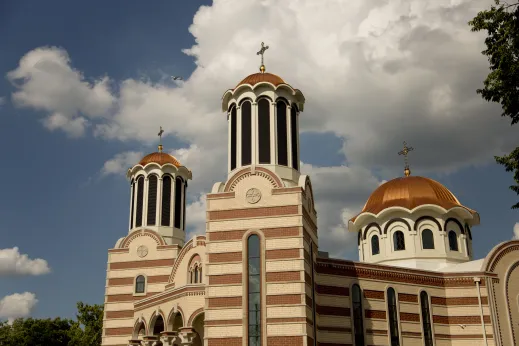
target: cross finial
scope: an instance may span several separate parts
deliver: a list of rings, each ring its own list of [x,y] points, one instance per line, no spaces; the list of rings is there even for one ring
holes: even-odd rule
[[[261,43],[261,48],[257,53],[257,55],[261,55],[261,63],[260,70],[263,74],[265,72],[264,57],[264,55],[265,51],[270,47],[264,45],[264,42]]]
[[[162,135],[164,132],[162,128],[162,126],[160,126],[160,130],[158,134],[159,138],[159,142],[158,149],[159,152],[162,152],[163,147],[162,144]]]
[[[403,145],[403,150],[398,153],[399,155],[403,155],[404,157],[405,166],[404,173],[407,178],[411,173],[408,163],[408,154],[409,152],[414,150],[414,148],[412,147],[408,147],[406,142],[404,140]]]

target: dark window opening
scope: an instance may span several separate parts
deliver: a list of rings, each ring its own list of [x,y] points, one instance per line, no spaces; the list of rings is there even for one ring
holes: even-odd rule
[[[231,133],[230,134],[231,138],[230,151],[230,169],[233,170],[236,168],[237,160],[237,121],[236,108],[234,105],[231,110],[230,120],[231,124],[230,125],[231,130],[230,128]]]
[[[134,226],[134,206],[135,188],[135,184],[133,180],[132,179],[131,186],[131,196],[130,219],[130,228],[131,230]]]
[[[145,283],[146,281],[144,276],[141,275],[137,277],[135,283],[135,293],[144,293],[145,291]]]
[[[269,100],[265,99],[261,99],[258,103],[258,137],[259,159],[259,163],[267,164],[271,162],[270,153],[270,104]]]
[[[387,292],[389,323],[390,334],[391,346],[400,346],[398,318],[397,303],[395,291],[391,286],[387,291]]]
[[[164,321],[162,317],[163,316],[158,316],[155,322],[153,330],[153,335],[156,336],[160,335],[161,332],[165,331]]]
[[[292,162],[292,167],[297,170],[299,169],[298,141],[297,118],[298,117],[297,113],[297,109],[295,105],[291,107],[291,115],[290,113],[291,121],[291,140]]]
[[[423,249],[433,249],[435,248],[434,244],[434,240],[433,233],[430,229],[424,229],[422,233],[422,239]]]
[[[170,226],[171,210],[171,196],[172,180],[170,176],[164,176],[162,182],[163,186],[162,187],[162,199],[161,222],[161,226]]]
[[[248,100],[242,104],[241,109],[241,158],[241,165],[243,166],[251,164],[252,154],[252,125],[251,104]]]
[[[247,243],[248,249],[247,248],[248,262],[248,332],[249,346],[261,346],[261,292],[260,288],[261,284],[261,267],[260,244],[260,238],[256,234],[249,236]]]
[[[276,106],[277,110],[276,118],[277,132],[277,148],[278,164],[281,165],[288,166],[288,155],[287,132],[287,115],[286,113],[287,107],[286,103],[282,101],[278,101]]]
[[[155,225],[156,223],[157,196],[157,191],[158,179],[156,175],[151,175],[148,179],[148,194],[147,217],[147,225]]]
[[[422,318],[422,323],[424,338],[424,346],[433,346],[433,342],[431,322],[431,316],[429,307],[429,303],[428,294],[423,290],[420,294],[420,298]]]
[[[355,346],[365,346],[364,335],[363,317],[362,298],[362,292],[358,284],[354,284],[352,287],[352,317],[353,321],[354,333]]]
[[[136,218],[136,227],[140,227],[142,226],[143,218],[143,201],[144,195],[143,197],[144,191],[144,177],[140,176],[137,180],[137,197]]]
[[[457,236],[456,232],[451,230],[448,234],[449,247],[451,251],[459,251],[458,244]]]
[[[181,222],[182,200],[182,184],[183,186],[182,178],[178,177],[175,180],[175,195],[174,216],[174,227],[180,229],[181,227]]]
[[[371,239],[372,255],[376,255],[380,253],[379,238],[377,235],[374,235]]]
[[[403,232],[399,231],[397,231],[393,234],[394,250],[397,251],[405,250],[405,240]]]
[[[182,216],[182,229],[185,230],[186,224],[186,199],[187,187],[187,183],[186,181],[183,185],[183,192],[182,209],[183,207]]]

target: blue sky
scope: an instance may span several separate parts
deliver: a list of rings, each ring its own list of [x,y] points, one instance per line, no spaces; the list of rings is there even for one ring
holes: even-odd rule
[[[417,63],[416,68],[407,72],[369,72],[386,83],[359,85],[367,79],[346,69],[363,70],[360,65],[369,59],[358,57],[353,38],[344,38],[340,50],[329,48],[338,38],[316,31],[304,16],[314,12],[316,21],[334,8],[314,10],[310,0],[298,3],[302,11],[294,13],[296,4],[287,1],[286,8],[244,1],[156,1],[152,4],[134,1],[49,2],[5,1],[0,3],[0,68],[0,96],[6,99],[0,107],[0,140],[2,193],[0,200],[0,249],[19,248],[19,253],[46,260],[52,272],[44,275],[2,275],[0,297],[31,291],[39,301],[30,312],[33,317],[74,317],[76,302],[103,303],[107,252],[128,230],[129,185],[121,173],[133,162],[128,158],[155,150],[158,125],[163,125],[168,133],[163,144],[194,172],[187,218],[191,232],[199,232],[203,223],[203,193],[208,192],[213,182],[223,180],[226,167],[225,150],[215,151],[226,142],[225,118],[220,111],[219,96],[257,68],[255,50],[263,39],[271,46],[266,65],[304,92],[308,102],[302,119],[301,154],[304,171],[313,178],[322,248],[348,258],[357,256],[342,219],[359,211],[371,191],[382,181],[401,175],[402,159],[397,154],[404,139],[417,149],[410,156],[412,171],[431,177],[449,187],[463,204],[480,212],[482,224],[473,230],[475,258],[483,257],[495,244],[510,239],[519,213],[509,208],[518,199],[507,187],[513,183],[511,176],[491,159],[518,144],[514,133],[499,115],[499,108],[481,101],[475,92],[485,75],[485,58],[480,55],[483,37],[472,34],[459,23],[490,1],[477,0],[477,4],[451,10],[462,12],[465,17],[445,28],[451,35],[467,40],[455,67],[460,79],[445,78],[419,56],[428,50],[414,50],[409,35],[400,37],[399,45],[384,48],[385,64],[377,60],[367,61],[388,68],[399,64],[394,49],[406,49],[417,55],[405,68]],[[110,109],[103,109],[102,119],[85,116],[90,125],[81,135],[72,134],[65,126],[51,129],[42,122],[51,113],[66,109],[59,104],[72,94],[49,97],[50,106],[40,107],[35,100],[44,90],[25,89],[29,82],[6,77],[9,72],[19,68],[21,58],[38,48],[59,47],[70,59],[66,66],[81,73],[80,80],[92,87],[105,75],[110,81],[107,89],[116,101]],[[148,89],[141,95],[158,95],[155,104],[131,110],[132,103],[120,95],[128,89],[127,80]],[[350,12],[358,13],[383,27],[396,12],[380,7],[367,8],[357,4]],[[443,20],[417,9],[423,21],[412,28],[434,27]],[[384,90],[377,102],[360,100],[355,93],[369,94]],[[11,96],[23,89],[33,98],[20,105]],[[421,93],[442,99],[442,103],[420,105]],[[290,32],[309,45],[307,49],[283,39]],[[367,25],[350,19],[361,42]],[[111,135],[95,133],[94,128],[100,124],[113,125]],[[378,56],[381,45],[366,39],[362,44],[371,48],[372,56]],[[331,19],[321,30],[340,30],[325,27],[349,21],[345,18]],[[175,84],[165,77],[182,75],[187,82]],[[451,46],[445,46],[445,55],[438,49],[439,60],[453,54]],[[424,39],[434,42],[437,29],[431,29]],[[43,81],[52,84],[53,70],[48,70]],[[274,26],[279,17],[295,23]],[[212,134],[211,139],[196,137],[205,131]],[[116,169],[107,169],[106,162],[117,163]],[[344,68],[345,77],[330,68]],[[347,2],[333,2],[343,10]],[[432,84],[416,84],[427,77]],[[211,6],[195,15],[201,5]],[[195,46],[189,55],[181,51]],[[80,110],[69,117],[83,116]],[[468,33],[456,35],[457,29]],[[319,57],[315,51],[327,53]]]

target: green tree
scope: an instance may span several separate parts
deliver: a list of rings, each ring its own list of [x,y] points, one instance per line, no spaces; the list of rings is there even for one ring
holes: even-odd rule
[[[500,0],[495,0],[496,6],[492,5],[490,9],[479,12],[475,18],[469,22],[472,31],[486,30],[488,35],[485,40],[486,48],[482,53],[487,56],[490,64],[490,72],[484,82],[484,88],[476,90],[485,100],[500,103],[502,107],[502,116],[510,117],[512,126],[519,122],[519,2],[509,4]],[[519,147],[507,155],[501,157],[495,156],[496,162],[504,166],[507,172],[514,172],[515,185],[510,186],[510,189],[519,195]],[[512,206],[513,210],[519,208],[519,202]]]
[[[77,305],[78,312],[76,316],[78,321],[72,326],[71,330],[72,340],[69,346],[97,346],[101,345],[102,338],[103,318],[104,311],[102,305],[89,305],[82,302],[78,302]]]

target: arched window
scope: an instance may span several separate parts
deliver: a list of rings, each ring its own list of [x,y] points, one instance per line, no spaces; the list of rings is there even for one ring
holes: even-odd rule
[[[248,275],[248,346],[261,346],[261,297],[260,293],[261,279],[261,271],[260,240],[258,236],[254,234],[249,236],[247,241]]]
[[[397,300],[395,291],[391,286],[387,291],[387,300],[388,308],[389,322],[390,336],[391,346],[400,346],[399,325],[397,305]]]
[[[175,180],[175,203],[174,210],[175,208],[174,217],[174,227],[180,229],[181,227],[181,223],[182,201],[182,189],[183,181],[181,177],[177,177]]]
[[[429,300],[428,295],[424,290],[420,294],[421,313],[422,317],[422,324],[424,339],[424,346],[433,346],[433,341],[431,323],[431,315],[429,305]]]
[[[298,118],[297,114],[298,110],[296,106],[292,104],[290,116],[291,118],[291,130],[290,128],[291,134],[291,141],[292,161],[292,167],[297,170],[299,169],[298,148]]]
[[[203,282],[202,277],[202,265],[200,264],[198,269],[199,273],[199,283],[202,283]]]
[[[359,285],[355,283],[352,287],[352,317],[354,330],[354,334],[355,346],[365,346],[364,335],[363,317],[362,300],[362,293]]]
[[[451,251],[459,251],[458,244],[457,236],[456,232],[451,230],[448,234],[449,247]]]
[[[230,113],[230,165],[230,169],[233,170],[236,168],[237,162],[237,126],[237,118],[236,107],[234,104],[231,108]]]
[[[251,164],[252,152],[252,135],[251,137],[252,129],[252,122],[251,105],[250,101],[246,101],[242,103],[241,108],[241,163],[242,166],[249,165]]]
[[[171,197],[172,179],[171,177],[166,175],[167,176],[163,176],[162,183],[162,199],[161,222],[161,226],[170,226],[171,210]]]
[[[281,101],[277,101],[276,106],[276,110],[277,140],[277,150],[278,164],[281,165],[288,166],[288,154],[287,131],[287,116],[286,112],[287,110],[287,106],[285,102]]]
[[[430,229],[426,229],[422,231],[422,239],[423,249],[434,249],[434,239],[432,231]]]
[[[405,250],[405,240],[404,235],[402,231],[396,231],[393,235],[394,250],[397,251]]]
[[[466,238],[465,241],[466,241],[467,255],[470,256],[471,256],[470,246],[468,238]]]
[[[132,229],[134,225],[133,223],[134,219],[134,204],[135,188],[135,184],[133,179],[132,178],[131,185],[131,197],[130,216],[130,229]]]
[[[258,102],[258,143],[259,163],[267,164],[271,162],[270,151],[270,101],[266,99],[260,99]]]
[[[186,224],[186,197],[187,185],[187,181],[183,183],[182,206],[182,229],[185,230]]]
[[[198,283],[198,266],[195,266],[194,269],[194,283]]]
[[[135,284],[135,293],[143,293],[145,292],[145,288],[146,280],[144,276],[143,275],[139,275],[136,279]]]
[[[137,179],[137,196],[136,217],[136,227],[140,227],[142,226],[143,218],[143,205],[144,199],[143,201],[144,187],[144,178],[145,177],[141,176]]]
[[[379,240],[379,239],[378,235],[373,235],[371,239],[371,241],[372,255],[376,255],[380,253]]]
[[[148,179],[148,194],[147,217],[147,225],[156,225],[156,218],[157,196],[157,191],[158,179],[156,175],[151,175]]]

